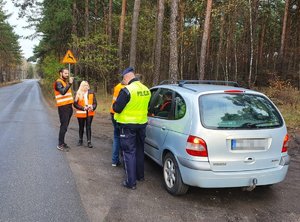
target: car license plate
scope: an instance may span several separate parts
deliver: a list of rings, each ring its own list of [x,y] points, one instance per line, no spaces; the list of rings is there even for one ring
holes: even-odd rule
[[[268,146],[268,140],[267,138],[264,138],[260,139],[232,139],[231,142],[231,150],[266,150]]]

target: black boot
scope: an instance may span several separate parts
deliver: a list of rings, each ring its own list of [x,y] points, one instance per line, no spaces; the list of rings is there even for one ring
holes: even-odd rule
[[[88,148],[93,148],[93,146],[89,140],[88,143]]]
[[[77,146],[82,146],[83,145],[83,141],[84,140],[80,139],[77,144]]]

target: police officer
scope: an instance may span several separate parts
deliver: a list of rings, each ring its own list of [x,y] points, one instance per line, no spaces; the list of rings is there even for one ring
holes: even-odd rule
[[[69,72],[67,68],[63,68],[59,70],[60,79],[59,77],[54,83],[54,90],[58,111],[60,122],[60,126],[58,144],[57,149],[61,151],[69,151],[70,147],[65,143],[65,136],[73,111],[73,106],[72,108],[73,100],[71,86],[73,82],[73,77],[69,77]]]
[[[148,88],[144,85],[135,77],[134,71],[133,67],[129,67],[122,72],[123,81],[126,86],[121,90],[113,106],[113,110],[115,111],[114,117],[120,128],[120,143],[122,148],[125,170],[127,179],[121,184],[125,187],[131,189],[136,189],[136,180],[140,181],[144,180],[144,148],[145,132],[147,121],[148,104],[151,96]]]

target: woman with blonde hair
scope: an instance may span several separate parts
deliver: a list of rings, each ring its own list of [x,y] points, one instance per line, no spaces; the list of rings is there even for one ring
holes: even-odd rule
[[[86,128],[87,144],[90,149],[94,146],[91,143],[91,126],[96,107],[97,107],[97,103],[95,95],[93,91],[91,91],[89,85],[87,81],[82,81],[76,94],[74,102],[74,107],[76,108],[76,112],[75,116],[77,117],[79,125],[79,137],[78,146],[82,146],[83,143],[84,125]]]

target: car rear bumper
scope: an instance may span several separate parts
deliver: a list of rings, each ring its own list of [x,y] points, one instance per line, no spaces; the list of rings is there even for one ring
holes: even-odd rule
[[[208,169],[209,163],[205,164],[202,163],[203,168],[201,169],[190,168],[190,166],[201,166],[194,163],[187,166],[181,162],[179,158],[179,166],[183,183],[191,186],[195,186],[205,188],[214,188],[237,187],[247,187],[252,185],[252,182],[255,178],[257,181],[257,186],[264,185],[268,185],[278,183],[284,180],[288,170],[289,156],[286,156],[284,164],[279,166],[275,168],[260,170],[256,170],[233,172],[215,172]]]

